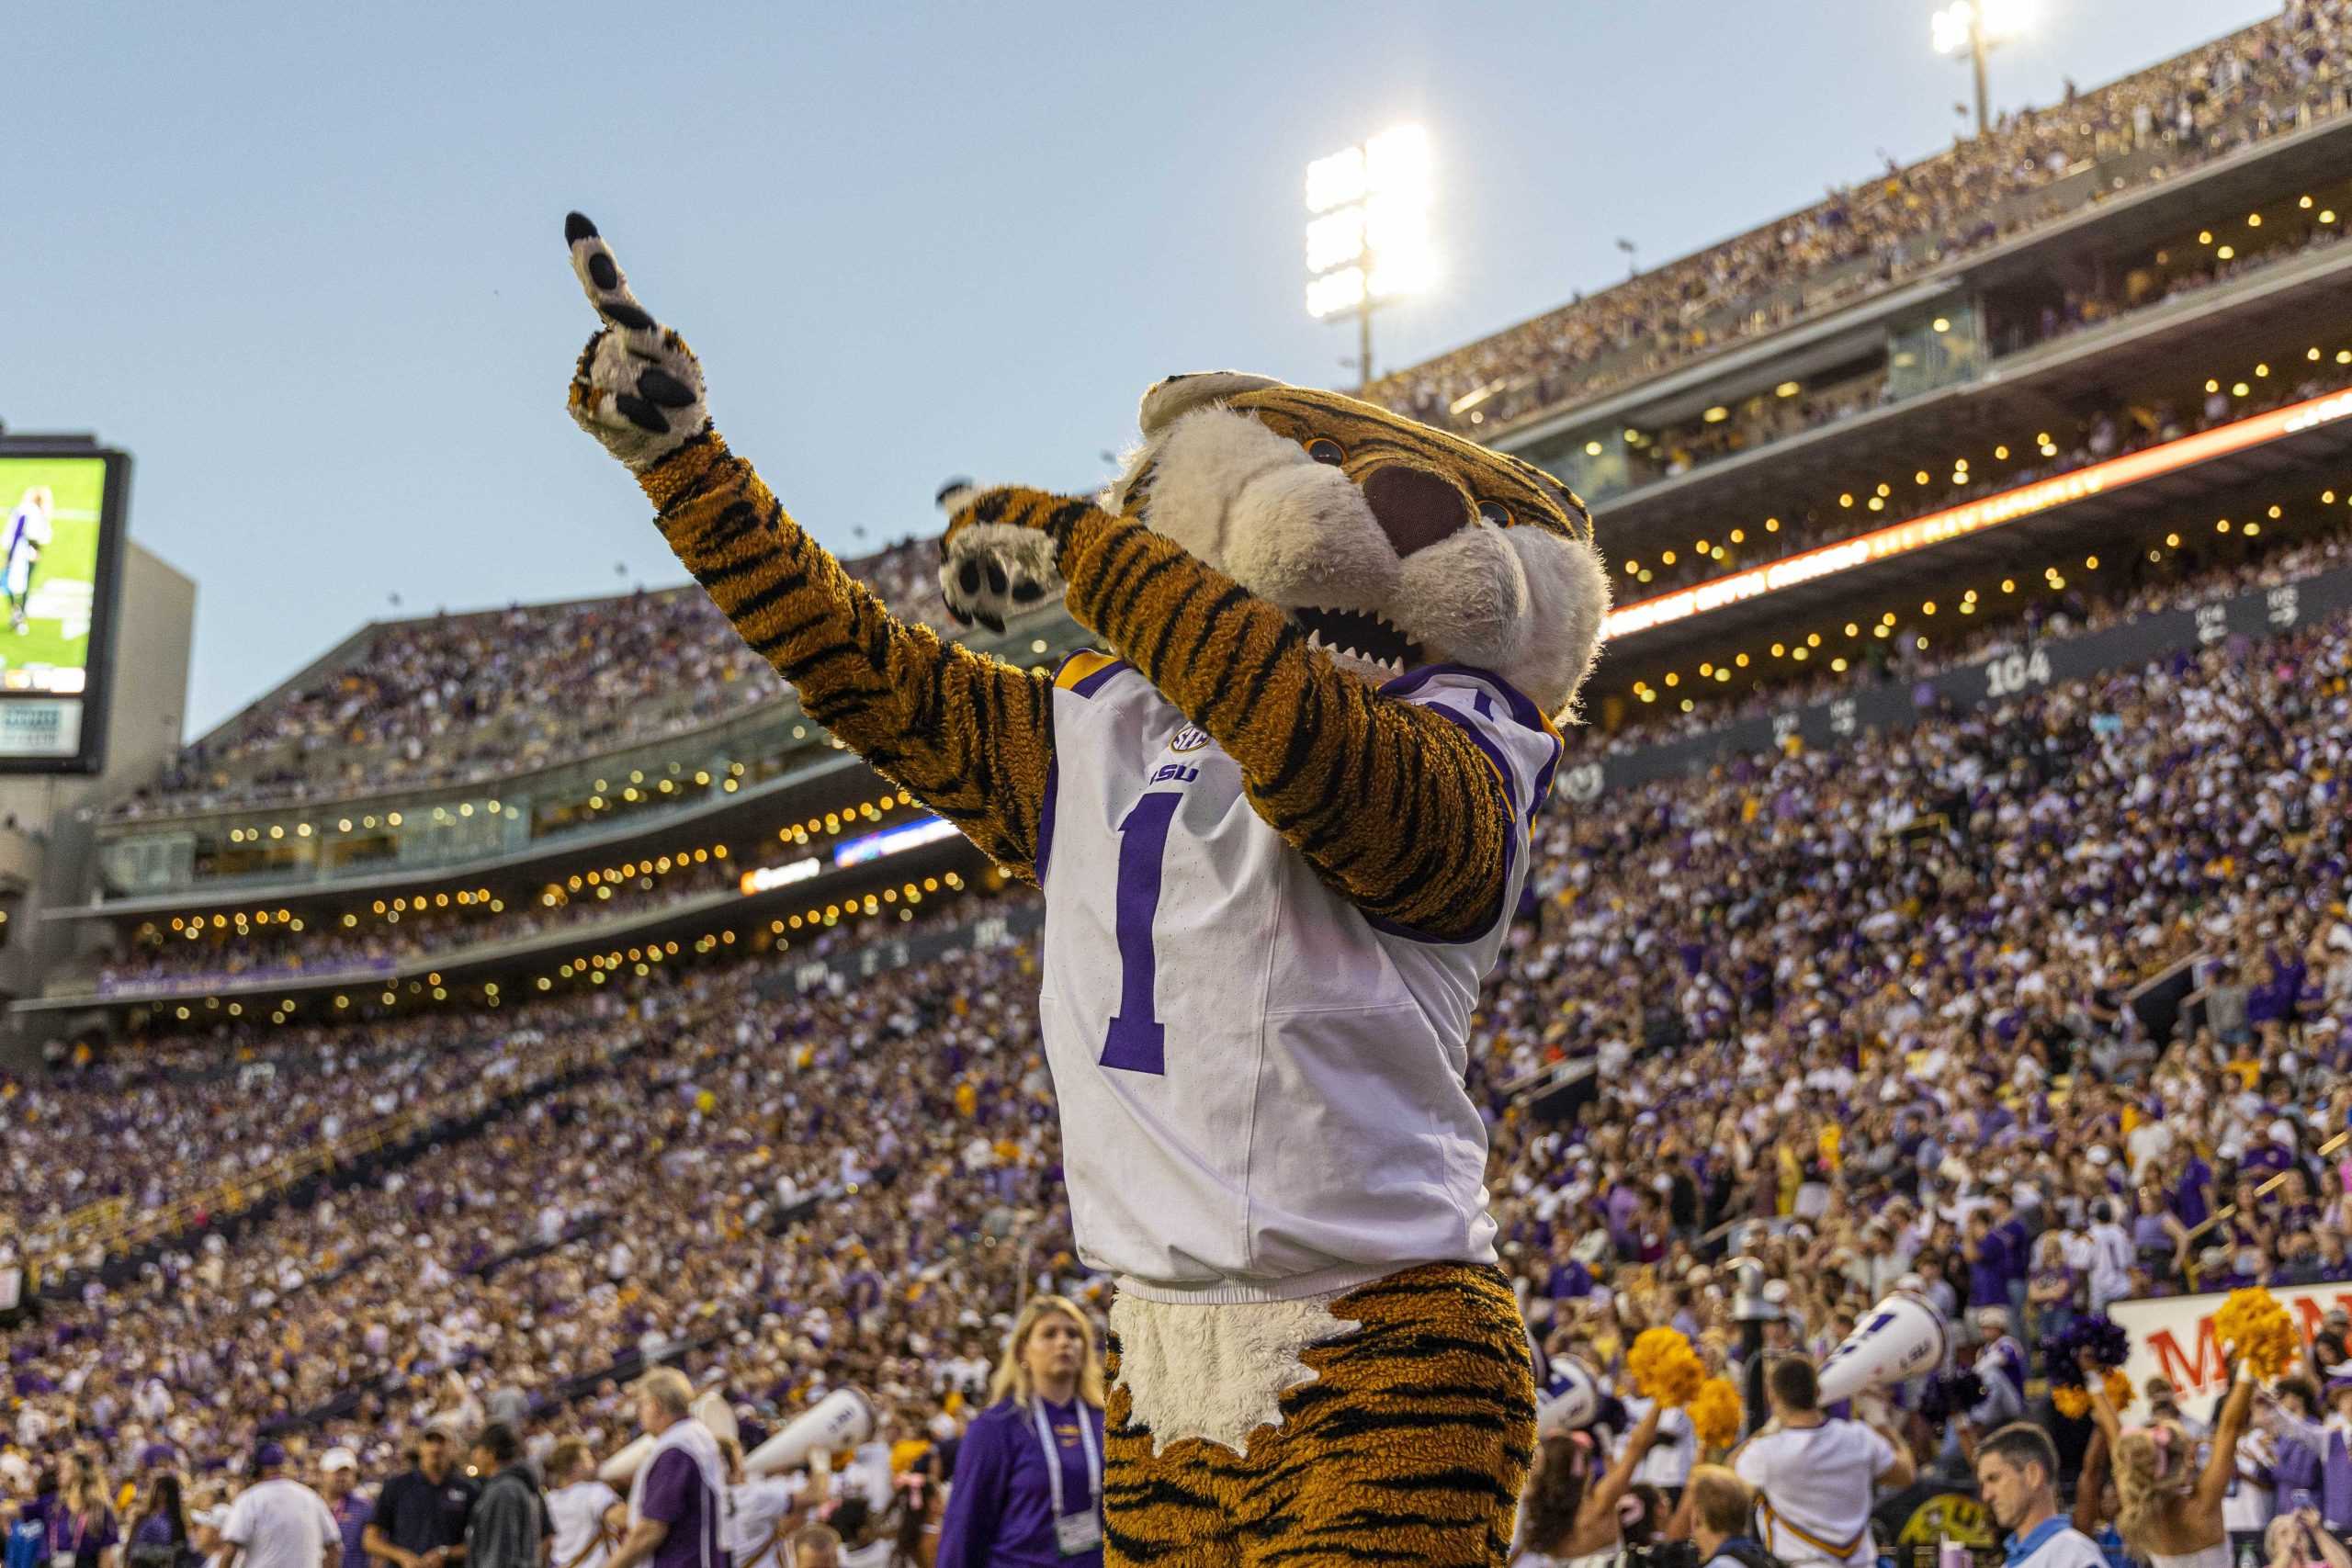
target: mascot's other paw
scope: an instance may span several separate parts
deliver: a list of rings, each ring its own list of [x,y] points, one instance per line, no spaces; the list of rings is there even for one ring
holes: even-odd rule
[[[647,470],[708,425],[703,376],[697,361],[678,334],[661,326],[635,299],[610,250],[590,220],[576,212],[567,217],[565,231],[574,270],[606,327],[593,336],[580,357],[570,389],[569,407],[573,420],[634,471]]]
[[[1091,502],[1012,486],[981,491],[960,479],[942,488],[938,502],[952,517],[942,541],[941,585],[945,604],[963,626],[978,623],[1000,634],[1009,618],[1057,599],[1065,589],[1057,561],[1073,525],[1095,508]]]

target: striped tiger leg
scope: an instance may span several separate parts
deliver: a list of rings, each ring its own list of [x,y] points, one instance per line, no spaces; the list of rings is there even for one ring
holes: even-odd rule
[[[1498,1270],[1487,1266],[1434,1264],[1409,1269],[1343,1295],[1329,1310],[1361,1326],[1302,1357],[1318,1377],[1282,1396],[1283,1424],[1252,1433],[1245,1457],[1195,1438],[1175,1443],[1155,1459],[1151,1433],[1131,1422],[1132,1396],[1117,1385],[1114,1344],[1105,1486],[1106,1564],[1180,1564],[1186,1568],[1293,1568],[1376,1563],[1456,1565],[1501,1563],[1507,1556],[1513,1508],[1532,1452],[1534,1389],[1521,1313]]]

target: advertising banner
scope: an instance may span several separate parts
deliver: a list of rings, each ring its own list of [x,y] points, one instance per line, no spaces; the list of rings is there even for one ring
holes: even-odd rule
[[[2162,1375],[2173,1383],[2185,1413],[2209,1420],[2224,1389],[2224,1359],[2214,1333],[2214,1317],[2229,1296],[2227,1292],[2119,1301],[2109,1304],[2109,1314],[2131,1335],[2131,1356],[2124,1369],[2137,1393],[2150,1377]],[[2272,1293],[2293,1317],[2308,1347],[2327,1310],[2341,1306],[2352,1312],[2352,1281],[2301,1287],[2272,1287]]]

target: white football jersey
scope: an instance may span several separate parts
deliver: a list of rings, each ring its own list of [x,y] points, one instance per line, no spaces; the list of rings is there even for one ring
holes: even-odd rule
[[[1499,954],[1528,866],[1530,820],[1547,793],[1561,750],[1560,736],[1528,699],[1491,674],[1444,665],[1414,671],[1383,688],[1388,697],[1433,708],[1465,730],[1498,773],[1514,818],[1502,907],[1492,928],[1463,942],[1440,942],[1377,925],[1335,891],[1249,805],[1238,765],[1125,662],[1086,652],[1065,662],[1053,693],[1056,762],[1039,829],[1038,868],[1046,900],[1040,1021],[1059,1106],[1069,1192],[1080,1254],[1138,1297],[1173,1302],[1272,1301],[1349,1288],[1418,1262],[1496,1259],[1485,1189],[1486,1128],[1465,1089],[1466,1038],[1481,980]]]

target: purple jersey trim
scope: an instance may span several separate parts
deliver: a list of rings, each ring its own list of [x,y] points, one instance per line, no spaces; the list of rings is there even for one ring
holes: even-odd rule
[[[1502,696],[1514,719],[1522,726],[1546,734],[1553,732],[1537,705],[1505,679],[1488,671],[1461,664],[1442,663],[1421,666],[1378,687],[1381,695],[1398,697],[1411,695],[1437,675],[1449,674],[1465,675],[1487,684]]]
[[[1481,682],[1502,697],[1514,721],[1548,737],[1553,742],[1553,754],[1536,773],[1532,795],[1526,811],[1531,824],[1548,800],[1555,776],[1565,751],[1555,728],[1547,723],[1535,704],[1502,677],[1476,667],[1451,663],[1422,666],[1379,687],[1381,695],[1401,697],[1411,695],[1438,674],[1457,674]],[[1491,716],[1490,705],[1483,693],[1475,705],[1482,716]]]
[[[1049,757],[1048,772],[1036,826],[1036,842],[1034,863],[1039,887],[1043,888],[1046,875],[1057,796],[1058,780],[1058,754]]]
[[[1091,698],[1099,688],[1117,673],[1129,670],[1133,667],[1122,660],[1116,660],[1076,682],[1069,689],[1080,698]]]

